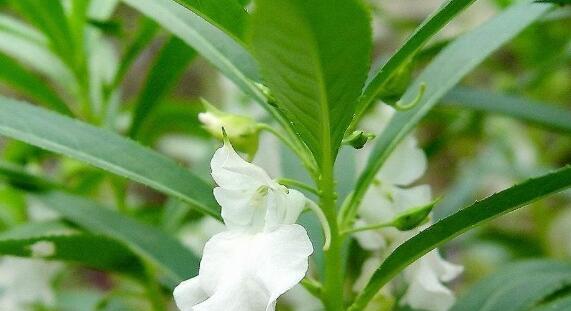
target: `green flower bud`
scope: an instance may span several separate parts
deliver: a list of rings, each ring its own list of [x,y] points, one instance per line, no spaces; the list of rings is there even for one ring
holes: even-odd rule
[[[252,159],[257,150],[259,142],[259,128],[256,121],[251,117],[232,114],[221,111],[205,100],[202,100],[206,111],[198,114],[199,121],[203,124],[203,128],[207,131],[214,137],[220,140],[223,140],[223,134],[222,127],[226,132],[226,134],[232,145],[239,151],[246,153]]]
[[[359,131],[355,131],[350,135],[343,139],[343,144],[352,146],[352,147],[356,149],[360,149],[363,148],[366,143],[370,140],[374,139],[375,135],[371,133],[362,131],[363,130],[357,130]]]
[[[414,229],[428,220],[429,215],[439,199],[436,199],[430,203],[422,206],[409,209],[398,215],[395,218],[392,222],[392,225],[396,228],[401,231],[406,231]]]

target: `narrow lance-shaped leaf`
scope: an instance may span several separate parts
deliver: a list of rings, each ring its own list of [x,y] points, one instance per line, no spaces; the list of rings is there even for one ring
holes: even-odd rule
[[[484,112],[500,114],[551,129],[565,133],[571,133],[571,110],[564,109],[545,103],[538,102],[524,98],[514,96],[499,94],[487,91],[463,87],[457,87],[446,94],[442,100],[442,105],[454,107],[467,108]]]
[[[149,115],[153,110],[174,86],[186,69],[190,61],[196,56],[196,52],[177,37],[171,37],[160,52],[150,70],[145,83],[135,105],[132,123],[129,136],[135,138]]]
[[[112,89],[116,89],[122,82],[132,65],[140,54],[152,41],[159,29],[159,26],[153,21],[142,15],[138,31],[130,43],[128,43],[123,54],[118,68],[111,86]]]
[[[567,296],[565,297],[556,299],[533,309],[533,311],[566,311],[571,309],[571,296]],[[568,0],[562,0],[565,1],[570,1]]]
[[[309,0],[257,0],[252,23],[252,48],[262,71],[264,81],[271,90],[277,101],[277,105],[285,114],[314,155],[319,163],[333,160],[324,158],[334,156],[355,111],[356,102],[366,78],[371,48],[371,37],[369,13],[360,1],[350,0],[333,0],[329,1]]]
[[[500,192],[461,210],[439,221],[401,245],[389,256],[375,272],[363,291],[357,298],[349,310],[353,311],[362,310],[381,288],[400,272],[413,262],[437,247],[468,230],[485,222],[498,217],[549,195],[571,187],[571,165],[549,174],[529,180]]]
[[[242,5],[236,0],[173,0],[194,12],[238,39],[242,39],[244,36],[248,14]]]
[[[62,59],[68,63],[73,69],[77,65],[75,57],[78,57],[74,53],[76,50],[75,42],[66,16],[61,1],[48,1],[26,0],[12,0],[11,4],[18,9],[18,12],[26,17],[29,22],[35,26],[49,38],[53,48]]]
[[[61,193],[53,192],[34,196],[48,207],[56,211],[70,221],[92,232],[107,235],[124,243],[139,255],[157,265],[166,275],[172,285],[197,274],[198,270],[199,259],[195,256],[177,240],[158,229],[134,220],[96,203],[80,197]]]
[[[13,185],[19,187],[23,188],[27,190],[42,190],[58,188],[63,187],[55,181],[37,176],[28,172],[22,167],[16,164],[11,163],[3,161],[0,161],[0,180],[6,180]]]
[[[508,263],[470,288],[466,294],[459,298],[450,311],[461,311],[468,310],[491,311],[548,310],[555,311],[559,309],[542,309],[542,303],[547,302],[553,298],[560,300],[567,294],[562,290],[571,285],[571,266],[568,262],[549,260],[531,260],[517,263]],[[559,295],[553,295],[559,291]],[[535,305],[538,309],[532,309]]]
[[[392,76],[397,70],[413,57],[420,48],[425,44],[453,18],[459,14],[464,9],[472,4],[476,0],[449,0],[436,11],[423,21],[423,23],[417,27],[413,33],[407,40],[388,61],[380,66],[370,78],[363,92],[363,95],[359,103],[357,114],[359,116],[372,104],[379,95],[382,90],[384,85]],[[358,121],[357,117],[354,122]]]
[[[63,89],[69,92],[71,86],[75,85],[75,81],[71,72],[57,55],[52,52],[49,47],[49,42],[46,36],[20,21],[8,16],[0,15],[0,51],[22,64],[28,66],[31,70],[42,74],[49,78],[52,82],[56,83]]]
[[[273,118],[277,120],[290,136],[294,136],[293,129],[281,112],[271,105],[266,97],[256,84],[260,80],[255,61],[244,47],[222,31],[197,14],[172,0],[121,0],[126,4],[134,8],[156,22],[192,47],[224,75],[232,81],[245,93],[261,105]]]
[[[378,138],[366,166],[357,183],[356,190],[352,198],[352,202],[344,212],[343,219],[346,225],[352,222],[356,213],[356,209],[374,177],[394,149],[400,142],[448,91],[488,56],[539,18],[553,6],[551,5],[534,3],[530,1],[525,1],[512,6],[494,18],[459,38],[444,49],[428,66],[410,86],[401,99],[404,104],[418,101],[413,108],[407,111],[396,113]]]
[[[219,207],[215,201],[212,192],[212,186],[169,159],[128,139],[122,137],[110,131],[102,129],[14,100],[0,97],[0,135],[5,136],[86,162],[107,171],[126,177],[155,189],[193,204],[202,211],[220,219]]]
[[[45,105],[61,113],[69,115],[73,115],[66,103],[59,97],[55,91],[46,84],[46,82],[41,79],[8,56],[0,53],[0,80],[2,80],[24,94],[38,101],[39,104]]]
[[[52,233],[44,235],[38,235],[22,238],[0,238],[0,255],[6,255],[51,260],[66,261],[92,268],[123,273],[143,273],[143,267],[136,255],[121,243],[115,240],[105,236],[89,234],[79,232],[71,233],[62,233],[64,234]]]
[[[253,94],[256,90],[251,81],[259,81],[255,62],[245,49],[222,31],[201,17],[172,0],[121,0],[126,4],[136,9],[162,26],[191,46],[229,78],[236,83],[248,94]]]

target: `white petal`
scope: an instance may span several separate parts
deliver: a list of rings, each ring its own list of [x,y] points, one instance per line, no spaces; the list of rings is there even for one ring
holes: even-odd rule
[[[446,282],[450,281],[456,278],[463,271],[463,267],[458,265],[453,264],[443,259],[436,249],[424,256],[430,261],[430,265],[435,271],[439,277],[440,281]]]
[[[294,224],[292,225],[283,225],[278,229],[268,234],[264,234],[264,237],[261,241],[259,250],[261,256],[252,268],[257,272],[257,276],[266,286],[270,293],[270,299],[274,301],[281,295],[301,281],[305,275],[308,268],[308,257],[313,253],[313,248],[306,231],[301,225]]]
[[[405,277],[410,284],[404,297],[403,298],[404,302],[414,308],[432,311],[444,311],[449,309],[453,304],[455,300],[453,293],[440,282],[452,280],[462,271],[462,268],[449,263],[443,260],[435,250],[429,253],[408,268],[405,272]]]
[[[199,278],[195,277],[185,281],[179,284],[175,289],[173,294],[177,307],[182,311],[193,311],[194,306],[202,302],[208,298],[208,296],[201,287]]]
[[[265,226],[266,230],[273,230],[278,226],[284,224],[294,224],[305,206],[306,202],[305,196],[297,190],[290,189],[288,190],[283,187],[283,189],[270,190],[266,203],[267,203],[267,213],[265,219]]]
[[[229,280],[220,286],[210,298],[194,307],[193,311],[253,311],[258,310],[262,311],[266,309],[267,299],[267,294],[263,288],[260,288],[259,284],[254,280],[249,278],[243,277],[245,278],[237,278]]]
[[[367,192],[363,200],[362,206],[360,207],[359,212],[360,217],[368,224],[373,224],[391,220],[396,214],[395,210],[393,207],[392,194],[396,188],[390,185],[379,184],[381,185],[373,185]]]
[[[263,169],[242,159],[232,147],[230,143],[225,142],[223,146],[216,151],[211,162],[212,175],[216,183],[221,187],[231,189],[257,189],[262,185],[266,185],[270,183],[271,179]]]
[[[432,201],[431,188],[427,185],[421,185],[416,187],[408,188],[404,189],[395,187],[393,193],[394,205],[394,209],[396,213],[400,213],[405,211],[411,208],[419,207],[428,204]]]
[[[417,146],[417,141],[413,136],[409,136],[402,141],[395,149],[384,164],[378,176],[381,181],[401,186],[409,185],[421,177],[427,169],[427,159],[422,149]]]
[[[373,251],[382,249],[386,247],[387,243],[385,238],[382,233],[378,230],[369,230],[357,232],[353,234],[354,237],[362,248],[366,250]],[[355,223],[355,227],[359,227],[367,225],[367,223],[361,219],[358,219]]]
[[[230,228],[243,226],[243,227],[252,225],[255,209],[251,204],[251,201],[256,189],[241,189],[237,190],[218,187],[214,188],[214,196],[221,207],[221,215],[224,220],[224,223]]]
[[[194,307],[193,311],[270,311],[275,309],[275,303],[278,297],[297,284],[304,277],[308,267],[308,257],[313,251],[311,243],[304,228],[298,225],[280,225],[276,230],[269,232],[252,234],[245,231],[231,230],[216,235],[206,244],[199,273],[200,287],[209,298]]]

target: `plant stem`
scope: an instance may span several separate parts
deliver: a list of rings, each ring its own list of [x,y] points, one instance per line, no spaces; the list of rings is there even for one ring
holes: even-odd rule
[[[322,287],[320,283],[312,278],[306,277],[300,283],[307,291],[315,297],[320,298],[321,298]]]
[[[340,234],[337,221],[336,198],[334,183],[333,168],[333,163],[329,160],[325,160],[322,169],[322,174],[320,180],[320,199],[321,207],[329,223],[331,232],[331,239],[329,249],[325,251],[325,276],[323,286],[323,301],[327,311],[340,311],[344,310],[344,293],[343,289],[345,266],[344,268],[342,249],[344,236]]]
[[[347,234],[365,231],[383,228],[390,227],[394,226],[393,221],[389,221],[389,222],[380,223],[359,227],[353,228],[345,230],[342,231],[341,234]]]
[[[307,184],[294,179],[286,178],[280,178],[276,180],[279,181],[277,182],[285,186],[297,188],[303,190],[305,190],[316,195],[319,195],[319,191],[310,185]]]

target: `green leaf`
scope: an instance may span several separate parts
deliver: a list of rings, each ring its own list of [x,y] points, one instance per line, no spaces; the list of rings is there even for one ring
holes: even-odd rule
[[[0,160],[0,179],[5,179],[14,186],[16,186],[28,190],[41,190],[58,188],[62,187],[57,182],[44,178],[35,175],[28,172],[23,168],[18,165],[3,161]]]
[[[212,186],[169,159],[130,140],[124,138],[108,130],[100,129],[78,121],[14,100],[0,97],[0,134],[33,145],[80,160],[102,169],[133,180],[197,206],[202,211],[220,219],[219,207],[215,201],[212,192]]]
[[[247,13],[241,4],[235,0],[173,0],[194,12],[238,39],[243,38],[246,27],[246,22],[248,17]]]
[[[30,97],[38,101],[39,104],[43,104],[61,113],[69,115],[73,115],[66,103],[58,96],[56,92],[47,85],[42,79],[38,78],[35,74],[24,68],[17,62],[11,58],[1,53],[0,54],[0,79],[6,83]]]
[[[309,0],[258,0],[252,19],[252,49],[261,68],[264,80],[277,100],[277,105],[285,114],[314,155],[319,163],[323,161],[332,161],[355,111],[356,102],[365,81],[368,68],[371,49],[371,36],[369,12],[360,1],[350,0],[333,0],[329,1]]]
[[[246,93],[258,99],[262,98],[251,81],[259,81],[254,61],[245,48],[238,44],[222,31],[205,20],[200,16],[176,3],[172,0],[121,0],[126,4],[132,7],[156,22],[192,47],[212,64],[233,81]]]
[[[201,102],[197,101],[182,101],[166,99],[162,104],[158,106],[153,114],[148,117],[146,124],[141,130],[139,137],[139,141],[146,145],[153,145],[160,137],[166,133],[183,133],[195,137],[199,137],[207,140],[211,137],[202,127],[198,119],[198,113],[202,112],[204,108]]]
[[[287,132],[291,138],[295,135],[291,126],[280,111],[271,105],[267,97],[256,83],[260,80],[255,61],[246,49],[221,30],[216,27],[200,16],[171,0],[121,0],[126,4],[132,7],[156,22],[192,47],[223,74],[237,85],[243,93],[249,96],[261,105]]]
[[[532,311],[564,311],[571,310],[571,296],[565,296],[567,297],[560,298],[549,303],[544,304],[532,309]]]
[[[571,5],[571,0],[537,0],[534,2],[543,3],[551,3],[561,5],[561,6],[566,5]]]
[[[35,196],[48,207],[56,211],[70,221],[90,231],[107,235],[124,243],[140,256],[158,266],[166,275],[171,283],[175,284],[198,273],[199,259],[195,256],[177,240],[156,228],[136,221],[98,204],[80,197],[61,193],[53,192]]]
[[[12,0],[11,3],[25,18],[39,30],[43,32],[50,40],[54,50],[65,61],[74,68],[76,63],[74,51],[76,50],[75,41],[69,26],[61,1],[48,1],[26,0]]]
[[[520,120],[565,133],[571,134],[571,110],[564,109],[548,104],[534,101],[524,98],[513,96],[494,93],[483,90],[461,87],[457,87],[448,92],[442,100],[444,106],[467,108],[479,111],[509,116]]]
[[[127,46],[123,54],[112,84],[112,89],[116,89],[121,83],[134,62],[143,50],[145,49],[155,36],[159,28],[155,22],[144,17],[141,17],[142,20],[137,33],[132,40]]]
[[[482,280],[472,287],[467,294],[463,295],[449,311],[475,310],[486,311],[511,311],[528,310],[562,289],[571,285],[571,265],[567,263],[547,260],[533,260],[510,265],[495,272],[490,276]]]
[[[402,46],[389,59],[389,60],[378,67],[373,75],[369,78],[358,107],[357,116],[360,116],[378,97],[382,91],[384,86],[401,67],[406,65],[423,46],[451,20],[467,7],[471,5],[475,0],[449,0],[436,11],[424,20],[422,24],[418,26],[412,34]]]
[[[186,69],[191,60],[196,56],[196,52],[183,41],[175,37],[171,37],[160,52],[151,67],[144,86],[138,97],[133,114],[133,119],[129,134],[130,137],[136,138],[149,115],[174,86]]]
[[[189,212],[191,211],[191,207],[187,204],[179,200],[173,198],[169,198],[165,204],[163,212],[161,216],[161,226],[163,230],[169,233],[175,233],[180,228]]]
[[[15,19],[8,16],[0,15],[0,51],[36,71],[50,78],[54,83],[58,83],[63,89],[68,90],[70,85],[74,85],[75,81],[72,74],[63,62],[50,50],[48,40],[43,34]]]
[[[475,203],[439,221],[399,246],[382,264],[376,271],[363,291],[357,298],[350,309],[351,311],[362,310],[381,288],[400,272],[413,262],[444,243],[474,227],[538,200],[543,197],[563,190],[571,186],[571,166],[567,166],[552,173],[528,180],[520,184],[507,189]]]
[[[125,246],[113,239],[104,236],[77,232],[62,234],[52,233],[43,235],[39,235],[23,238],[0,239],[0,255],[8,255],[21,257],[38,258],[49,260],[69,261],[92,268],[123,273],[142,273],[143,267],[135,254]]]
[[[539,18],[553,6],[551,5],[533,3],[528,0],[512,6],[479,27],[467,33],[448,45],[427,67],[410,86],[401,99],[402,104],[418,101],[411,110],[396,113],[382,133],[375,139],[376,143],[366,166],[357,183],[356,190],[352,198],[352,203],[343,212],[343,220],[346,225],[353,221],[357,208],[369,185],[386,160],[394,149],[400,142],[448,91],[488,56]],[[423,94],[418,93],[424,88]]]

